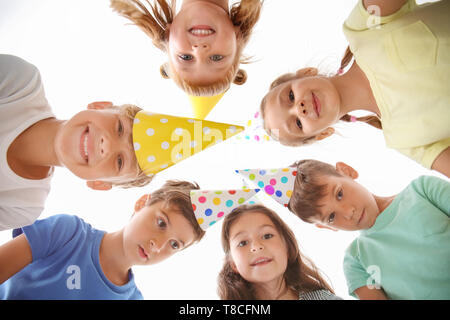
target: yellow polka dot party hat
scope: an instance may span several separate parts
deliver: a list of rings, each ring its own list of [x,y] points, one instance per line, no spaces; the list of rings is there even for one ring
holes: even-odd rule
[[[135,115],[133,126],[133,140],[134,148],[138,163],[141,169],[146,175],[151,176],[209,147],[225,140],[244,130],[242,126],[203,120],[154,113],[146,111],[140,111]]]
[[[236,173],[240,174],[250,182],[265,191],[265,193],[287,208],[287,206],[291,198],[297,173],[297,167],[287,167],[283,168],[261,169],[254,169],[236,170]]]
[[[205,119],[206,117],[224,95],[224,93],[223,93],[213,96],[189,96],[189,100],[190,100],[193,112],[195,118],[200,119]]]
[[[253,197],[261,189],[242,188],[244,189],[226,190],[191,190],[190,194],[192,206],[198,223],[203,230],[205,230],[230,213],[237,207],[245,203]],[[255,203],[255,201],[249,201],[249,203]]]

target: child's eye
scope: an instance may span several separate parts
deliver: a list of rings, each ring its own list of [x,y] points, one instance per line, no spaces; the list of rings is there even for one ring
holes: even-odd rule
[[[343,198],[343,191],[344,190],[340,189],[337,194],[337,199],[340,200]]]
[[[165,221],[163,219],[159,218],[157,219],[157,223],[160,228],[165,229],[167,225]]]
[[[290,90],[289,93],[289,100],[292,102],[296,101],[295,100],[295,98],[294,94],[292,90]]]
[[[222,60],[224,57],[225,56],[219,55],[213,55],[210,57],[210,61],[211,60],[216,62]]]
[[[179,58],[185,61],[189,61],[193,59],[193,56],[188,54],[181,54],[180,53]]]
[[[121,136],[123,132],[123,126],[122,121],[119,120],[118,125],[118,130],[119,136]]]
[[[334,222],[335,218],[335,213],[331,213],[329,217],[328,218],[328,223],[331,224]]]
[[[246,240],[242,240],[244,241],[240,241],[238,244],[239,247],[242,247],[248,244],[248,241]]]
[[[269,239],[273,237],[275,235],[268,233],[263,235],[263,239]]]
[[[118,166],[119,170],[121,170],[123,166],[123,160],[121,156],[118,156],[117,161]]]
[[[180,247],[178,241],[174,240],[171,240],[170,243],[171,248],[175,250],[178,250]]]
[[[297,118],[296,120],[296,124],[299,129],[302,129],[302,124],[300,120],[300,119]]]

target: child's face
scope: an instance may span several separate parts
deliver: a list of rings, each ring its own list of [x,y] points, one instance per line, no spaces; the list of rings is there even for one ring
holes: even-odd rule
[[[376,219],[380,212],[376,201],[373,195],[365,188],[358,183],[351,177],[345,174],[339,177],[335,176],[327,176],[323,175],[318,178],[318,184],[326,184],[327,194],[318,203],[321,207],[318,208],[321,213],[320,217],[313,218],[313,221],[320,227],[350,231],[369,229],[374,225]]]
[[[66,122],[60,130],[55,140],[55,151],[60,162],[77,176],[85,180],[118,181],[133,179],[137,173],[137,162],[132,141],[132,120],[123,115],[116,109],[108,108],[102,110],[92,109],[81,111]]]
[[[278,280],[283,276],[286,269],[288,260],[287,249],[285,242],[282,236],[278,231],[272,221],[267,216],[262,213],[256,212],[248,212],[234,222],[230,229],[230,246],[231,264],[234,271],[239,273],[244,279],[252,283],[266,283],[274,280]]]
[[[124,228],[123,239],[123,246],[125,253],[125,257],[131,265],[148,265],[157,263],[162,261],[193,243],[195,239],[195,233],[193,228],[176,206],[168,206],[165,201],[160,201],[149,206],[145,206],[134,214],[130,223]]]
[[[334,132],[330,126],[339,121],[339,108],[340,100],[338,92],[332,83],[326,77],[310,76],[297,78],[283,83],[277,86],[269,92],[266,98],[265,115],[265,126],[269,130],[282,142],[291,144],[302,141],[304,138],[314,137],[318,140],[323,139]]]
[[[175,17],[170,27],[169,42],[169,47],[168,51],[170,63],[180,77],[186,81],[198,86],[210,84],[224,78],[234,61],[237,49],[237,44],[235,28],[226,12],[218,6],[205,1],[197,1],[185,5]]]

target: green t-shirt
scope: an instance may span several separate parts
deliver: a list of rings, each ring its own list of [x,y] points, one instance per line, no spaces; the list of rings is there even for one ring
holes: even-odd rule
[[[359,237],[355,239],[347,249],[344,258],[344,272],[346,277],[349,294],[355,297],[354,290],[364,286],[378,286],[382,288],[390,299],[450,299],[450,183],[436,177],[428,176],[421,176],[410,183],[377,218],[375,223],[370,229],[362,230]]]

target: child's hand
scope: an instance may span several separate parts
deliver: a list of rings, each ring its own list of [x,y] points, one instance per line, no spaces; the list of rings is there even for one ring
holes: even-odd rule
[[[89,104],[88,104],[87,108],[90,109],[102,109],[109,108],[113,106],[113,103],[109,101],[99,101],[97,102],[93,102]]]
[[[134,211],[136,212],[143,208],[144,207],[146,202],[150,199],[151,195],[152,194],[145,194],[139,198],[136,202],[135,204]]]

